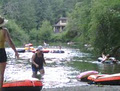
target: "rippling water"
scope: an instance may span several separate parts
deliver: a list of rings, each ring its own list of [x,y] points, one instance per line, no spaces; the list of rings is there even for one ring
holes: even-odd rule
[[[51,88],[67,86],[84,85],[88,85],[87,83],[78,81],[76,78],[77,75],[81,72],[89,70],[95,70],[100,72],[101,73],[116,73],[120,72],[119,64],[115,65],[111,64],[107,65],[98,63],[97,61],[90,58],[90,54],[81,52],[77,49],[76,49],[64,48],[66,49],[62,49],[66,52],[64,53],[45,53],[44,56],[46,60],[47,64],[46,66],[45,64],[45,72],[44,79],[39,79],[43,81],[44,87],[45,88]],[[22,59],[16,60],[15,61],[14,55],[14,51],[13,53],[12,49],[7,48],[6,50],[9,58],[5,73],[5,81],[12,81],[28,79],[32,79],[31,75],[32,75],[31,65],[31,61],[30,58],[31,58],[33,53],[28,52],[24,53],[20,53],[20,58]],[[38,80],[40,75],[38,72]]]

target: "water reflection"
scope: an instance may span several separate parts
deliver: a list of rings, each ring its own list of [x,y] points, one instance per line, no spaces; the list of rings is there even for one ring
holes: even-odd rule
[[[119,73],[120,71],[120,64],[99,64],[98,67],[100,72],[104,74],[110,74]]]
[[[87,56],[85,57],[81,58],[83,57],[78,57],[74,59],[75,60],[68,64],[71,66],[75,68],[77,69],[75,70],[80,70],[82,72],[90,70],[95,70],[102,74],[109,74],[120,73],[120,63],[118,62],[117,64],[113,64],[105,63],[104,64],[97,61],[92,61],[94,60],[91,56],[91,58]]]

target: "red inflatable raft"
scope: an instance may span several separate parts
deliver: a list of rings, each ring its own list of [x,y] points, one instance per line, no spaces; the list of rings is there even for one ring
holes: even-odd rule
[[[1,91],[41,91],[43,85],[41,81],[37,80],[31,81],[33,80],[22,80],[20,81],[8,82],[3,84],[3,90]]]
[[[120,85],[120,73],[116,73],[118,74],[114,74],[108,75],[108,74],[94,75],[90,75],[88,78],[88,80],[92,81],[97,84],[110,85]]]
[[[43,49],[43,53],[49,53],[49,50],[45,49]]]
[[[82,81],[88,81],[87,78],[87,77],[91,75],[98,74],[98,72],[96,71],[87,71],[80,73],[77,77],[78,81],[80,79]]]

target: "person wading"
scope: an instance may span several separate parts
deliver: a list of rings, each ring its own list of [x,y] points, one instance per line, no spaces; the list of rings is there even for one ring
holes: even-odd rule
[[[41,78],[43,76],[45,72],[44,69],[43,64],[46,64],[42,50],[43,49],[42,46],[38,46],[37,50],[35,51],[37,52],[33,54],[32,59],[32,69],[33,73],[32,77],[36,78],[37,76],[37,72],[39,71],[41,75]]]

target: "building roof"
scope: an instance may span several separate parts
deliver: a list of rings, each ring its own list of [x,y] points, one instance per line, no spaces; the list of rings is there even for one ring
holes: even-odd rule
[[[59,26],[63,26],[63,27],[67,25],[65,24],[60,24],[60,22],[59,21],[63,20],[67,20],[67,17],[62,17],[59,19],[58,23],[53,25],[55,27]]]
[[[61,17],[59,20],[67,19],[67,17]]]

